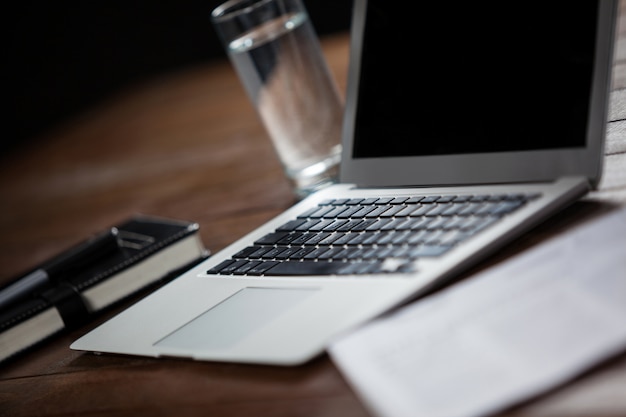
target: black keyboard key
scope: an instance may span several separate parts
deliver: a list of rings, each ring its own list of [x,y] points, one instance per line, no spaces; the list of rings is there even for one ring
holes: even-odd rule
[[[455,203],[464,203],[470,201],[476,201],[475,198],[479,196],[466,195],[462,195],[460,196],[456,196],[452,201]],[[478,198],[477,201],[482,201],[482,199]]]
[[[311,219],[306,221],[300,225],[295,229],[298,231],[307,231],[314,227],[317,224],[321,222],[321,220],[317,219]]]
[[[461,232],[460,230],[452,230],[446,232],[440,239],[440,244],[445,245],[455,245],[461,242],[471,235],[465,232]]]
[[[397,217],[406,217],[408,216],[416,210],[419,206],[416,204],[409,204],[411,205],[402,206],[402,210],[398,211],[395,215]]]
[[[267,270],[276,265],[280,262],[276,261],[266,261],[258,264],[247,271],[247,275],[258,276],[264,274]]]
[[[219,274],[232,274],[232,273],[250,262],[251,261],[243,260],[237,260],[233,262],[220,269]]]
[[[426,215],[430,210],[434,209],[435,205],[433,204],[423,204],[425,205],[421,205],[409,215],[412,217],[420,217]]]
[[[358,250],[357,248],[352,247],[350,248],[344,248],[341,250],[337,252],[332,255],[332,259],[337,261],[340,260],[351,259]]]
[[[277,240],[276,244],[281,245],[289,245],[294,241],[298,239],[305,234],[303,233],[290,233],[278,241]]]
[[[429,234],[429,232],[425,230],[419,230],[421,231],[413,232],[411,235],[407,240],[407,243],[413,245],[420,244],[424,243]]]
[[[408,200],[408,197],[397,197],[393,199],[392,199],[390,203],[391,204],[393,205],[402,204]]]
[[[307,255],[315,249],[311,247],[306,247],[304,248],[298,248],[300,249],[288,257],[290,258],[289,259],[295,260],[302,259]]]
[[[360,204],[363,206],[366,206],[374,204],[378,199],[379,198],[367,198],[363,200],[362,200]]]
[[[288,247],[290,248],[286,248],[276,256],[276,259],[281,260],[289,259],[290,258],[302,248],[294,247]]]
[[[331,247],[331,248],[324,252],[316,258],[320,260],[325,260],[336,259],[335,256],[342,251],[343,251],[343,247]]]
[[[347,224],[348,222],[348,220],[336,220],[334,221],[323,229],[325,231],[329,232],[334,231]]]
[[[499,217],[486,217],[477,219],[477,221],[472,223],[469,227],[466,227],[462,230],[472,234],[475,234],[485,229],[493,224],[498,221]]]
[[[454,195],[448,195],[444,196],[441,196],[437,201],[437,203],[448,203],[453,201],[457,197]]]
[[[370,218],[377,217],[381,216],[384,212],[391,208],[391,206],[387,205],[380,205],[382,206],[377,206],[371,211],[365,215],[366,218]]]
[[[389,257],[393,256],[395,250],[396,249],[390,246],[382,246],[377,248],[373,255],[369,255],[373,257],[372,258],[381,260],[386,258]]]
[[[249,261],[236,269],[232,272],[235,275],[242,275],[247,274],[249,270],[258,265],[262,263],[261,261]]]
[[[328,234],[328,236],[324,239],[319,242],[320,245],[325,246],[329,246],[333,244],[334,244],[335,241],[341,237],[342,237],[341,234],[335,234],[337,233],[333,234]]]
[[[323,218],[328,218],[332,219],[337,217],[343,212],[347,210],[349,210],[347,206],[339,206],[332,208],[334,209],[324,214]],[[349,209],[352,210],[351,206]]]
[[[359,198],[353,198],[346,202],[346,205],[356,205],[364,201],[363,199]]]
[[[381,197],[376,200],[374,204],[379,205],[386,205],[390,204],[393,199],[392,197]]]
[[[420,200],[420,203],[424,204],[428,204],[437,202],[439,200],[440,196],[426,196]]]
[[[494,202],[498,202],[502,200],[506,197],[505,195],[497,194],[491,194],[486,197],[485,201]]]
[[[300,233],[298,237],[291,242],[292,245],[301,246],[307,244],[308,241],[314,238],[317,234],[315,233]],[[312,243],[315,244],[317,243]]]
[[[445,217],[442,217],[434,219],[426,226],[427,231],[428,230],[440,230],[445,228],[448,223],[450,223],[450,218]]]
[[[265,275],[278,276],[292,276],[315,275],[332,275],[340,273],[341,270],[346,267],[346,264],[341,262],[324,262],[303,261],[299,262],[282,262],[275,265],[271,268],[265,271]]]
[[[406,199],[405,204],[416,204],[420,202],[420,201],[424,199],[424,196],[412,196],[414,197],[410,197],[407,201]]]
[[[350,206],[340,213],[339,213],[337,217],[340,218],[344,219],[349,218],[359,211],[363,207],[356,205],[354,206]]]
[[[411,237],[412,233],[413,232],[407,231],[402,232],[398,231],[393,234],[391,242],[394,245],[401,245],[407,242],[410,237]]]
[[[328,246],[321,246],[316,248],[311,252],[305,256],[304,255],[304,259],[310,260],[314,260],[317,259],[330,249],[330,247]]]
[[[251,246],[245,248],[234,255],[233,254],[233,258],[240,259],[247,258],[252,254],[257,251],[260,247],[256,246]]]
[[[518,193],[516,194],[509,194],[504,196],[503,199],[509,201],[521,201],[526,199],[527,198],[525,194]]]
[[[353,233],[347,233],[345,234],[338,234],[335,239],[332,243],[335,245],[349,245],[351,240],[355,239],[358,235],[359,234]]]
[[[418,224],[419,219],[413,218],[409,219],[403,219],[406,221],[404,221],[397,226],[397,230],[399,231],[412,230],[414,225]]]
[[[263,257],[263,255],[272,249],[271,247],[258,247],[258,248],[255,252],[251,253],[248,257],[251,259],[259,259]]]
[[[390,219],[379,219],[377,220],[373,220],[371,224],[364,230],[371,231],[376,231],[380,230],[386,225],[392,222],[392,220]]]
[[[283,238],[289,234],[288,232],[272,232],[274,233],[269,233],[261,238],[254,242],[255,245],[272,245],[276,243]]]
[[[462,206],[462,208],[455,213],[459,216],[470,216],[475,214],[482,207],[482,203],[471,202],[471,203]]]
[[[401,225],[407,222],[407,218],[400,218],[398,219],[394,219],[389,221],[380,228],[381,231],[398,230]]]
[[[338,271],[337,273],[341,275],[357,275],[364,274],[366,270],[370,264],[365,262],[352,262],[343,265]]]
[[[428,231],[428,234],[424,236],[423,243],[429,245],[433,245],[438,244],[440,243],[440,239],[445,233],[444,231],[440,230],[434,230],[432,231]]]
[[[382,272],[381,269],[381,263],[374,261],[362,261],[358,262],[343,263],[343,267],[339,269],[338,274],[343,275],[355,275],[370,274]]]
[[[444,226],[445,231],[446,230],[450,230],[459,229],[461,228],[467,223],[468,219],[467,217],[452,217]]]
[[[362,218],[366,216],[376,208],[375,206],[362,206],[361,209],[352,215],[352,218]]]
[[[441,213],[442,216],[452,216],[456,215],[463,210],[466,206],[465,204],[461,203],[457,203],[453,204]]]
[[[425,215],[430,217],[439,216],[444,212],[453,206],[454,205],[450,203],[446,203],[444,204],[436,204],[432,209],[425,213]]]
[[[207,274],[218,274],[225,268],[230,265],[234,263],[235,261],[231,259],[229,259],[223,261],[219,264],[215,266],[207,271]]]
[[[284,249],[287,249],[284,247],[274,247],[272,248],[271,248],[260,257],[263,259],[273,259],[277,257]]]
[[[429,224],[433,222],[434,218],[417,218],[415,222],[411,225],[411,230],[423,230],[427,228]]]
[[[311,238],[307,239],[305,243],[306,246],[314,246],[319,244],[331,235],[332,234],[327,232],[324,232],[320,233],[310,233],[311,237]],[[294,243],[295,245],[295,240]]]
[[[355,247],[353,251],[349,254],[347,258],[351,260],[363,259],[365,254],[368,249],[364,248],[357,248]]]
[[[386,245],[392,242],[392,240],[395,234],[395,232],[382,232],[384,233],[379,233],[376,235],[376,239],[375,243],[379,245]]]
[[[366,260],[374,260],[378,258],[378,254],[381,249],[382,251],[382,248],[374,247],[368,247],[366,248],[362,248],[364,249],[360,254],[360,258]]]
[[[492,213],[498,205],[498,204],[499,203],[490,201],[484,203],[480,205],[480,207],[475,210],[474,209],[473,215],[478,216],[488,216],[492,214]]]
[[[352,232],[360,232],[364,231],[378,220],[374,219],[366,219],[368,220],[363,220],[353,227],[351,229]]]
[[[336,229],[337,232],[347,232],[360,225],[364,221],[360,220],[350,220],[345,223]]]
[[[370,232],[367,232],[363,233],[359,233],[350,240],[350,245],[361,245],[363,244],[371,238],[374,234],[375,233]]]
[[[379,239],[380,233],[372,232],[365,232],[367,233],[363,233],[363,239],[361,242],[362,245],[372,245],[376,244],[378,239]]]
[[[306,230],[313,232],[317,232],[321,231],[328,226],[334,222],[334,220],[330,219],[326,219],[320,221]]]
[[[393,205],[387,210],[385,210],[382,214],[381,212],[381,217],[392,217],[396,215],[398,213],[403,210],[404,206],[400,205]]]
[[[470,197],[468,201],[471,202],[482,202],[487,200],[489,196],[487,195],[474,195]]]

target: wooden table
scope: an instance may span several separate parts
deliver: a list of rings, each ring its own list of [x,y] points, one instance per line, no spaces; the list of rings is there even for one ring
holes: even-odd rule
[[[0,158],[0,283],[87,237],[138,212],[199,222],[206,247],[215,252],[293,204],[295,200],[268,139],[229,63],[224,61],[172,74],[125,91],[33,142],[12,151]],[[370,415],[326,355],[300,367],[287,368],[87,354],[69,350],[68,345],[82,334],[138,299],[138,297],[100,316],[95,322],[56,338],[0,367],[0,415],[21,416],[135,416],[139,415],[214,416],[365,416]],[[618,44],[604,178],[599,191],[549,223],[540,227],[481,267],[516,253],[531,244],[558,232],[562,227],[585,217],[591,209],[608,201],[626,205],[626,42]],[[508,411],[508,415],[537,416],[626,416],[626,353],[547,396]],[[348,37],[343,34],[323,39],[327,57],[342,89],[346,85]],[[620,38],[626,37],[626,25],[621,25]]]

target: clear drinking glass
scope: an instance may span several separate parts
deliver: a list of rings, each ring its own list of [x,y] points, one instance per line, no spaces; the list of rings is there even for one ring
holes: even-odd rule
[[[301,198],[337,180],[341,150],[341,128],[343,113],[343,104],[334,79],[328,68],[315,31],[304,6],[300,0],[230,0],[213,10],[211,17],[212,22],[245,89],[256,109],[270,137],[288,178],[292,181],[297,195]]]

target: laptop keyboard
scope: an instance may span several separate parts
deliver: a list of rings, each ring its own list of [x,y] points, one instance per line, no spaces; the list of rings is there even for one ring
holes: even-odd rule
[[[337,199],[328,200],[301,214],[208,271],[207,274],[260,276],[341,275],[393,273],[414,271],[414,260],[440,256],[469,238],[488,228],[503,217],[513,212],[538,195],[530,194],[497,194],[493,195],[456,195]]]

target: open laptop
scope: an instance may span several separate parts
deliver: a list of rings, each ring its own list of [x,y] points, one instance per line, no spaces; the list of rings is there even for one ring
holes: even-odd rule
[[[167,356],[204,360],[289,365],[302,363],[321,353],[332,338],[400,304],[452,281],[459,272],[489,255],[537,223],[581,197],[598,183],[601,171],[617,1],[486,2],[427,2],[408,12],[385,0],[356,0],[352,25],[350,64],[343,141],[341,183],[314,194],[74,342],[72,349],[158,357]]]

